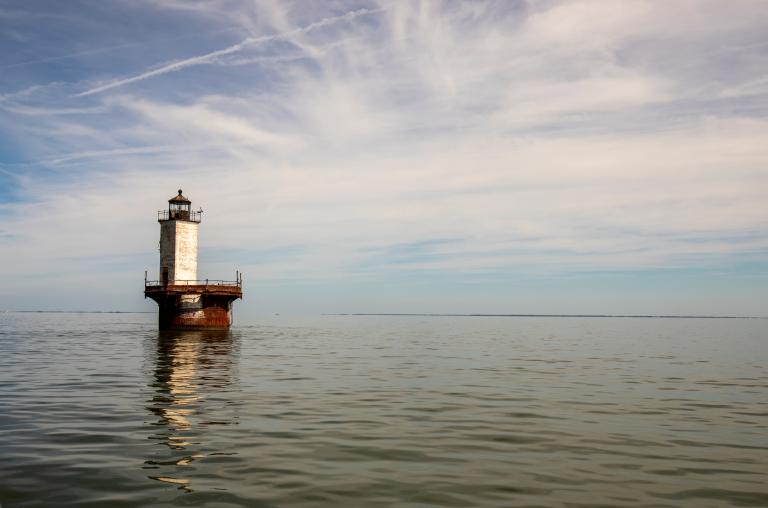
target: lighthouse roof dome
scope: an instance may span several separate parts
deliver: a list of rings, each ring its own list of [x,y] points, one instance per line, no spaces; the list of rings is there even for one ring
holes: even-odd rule
[[[182,195],[182,189],[178,189],[178,194],[170,199],[169,198],[169,203],[190,203],[192,202]]]

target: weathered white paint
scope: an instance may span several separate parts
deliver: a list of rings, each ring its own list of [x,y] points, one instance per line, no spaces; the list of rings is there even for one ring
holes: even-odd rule
[[[160,249],[160,268],[159,279],[163,281],[163,271],[167,269],[169,283],[184,284],[188,281],[193,281],[197,279],[197,263],[199,223],[181,220],[168,220],[161,222]]]
[[[179,308],[182,309],[202,309],[202,300],[201,295],[196,295],[180,295]]]
[[[183,314],[180,314],[186,319],[198,319],[200,320],[205,319],[205,314],[203,310],[193,310],[189,311],[183,311]]]

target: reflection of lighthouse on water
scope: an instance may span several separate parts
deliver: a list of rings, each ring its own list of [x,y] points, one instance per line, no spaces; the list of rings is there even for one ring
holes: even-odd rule
[[[187,473],[192,463],[207,456],[223,454],[209,448],[206,442],[206,434],[210,425],[228,425],[237,423],[231,407],[223,407],[221,401],[228,398],[216,397],[217,392],[229,391],[233,383],[234,372],[232,351],[235,340],[231,331],[201,331],[162,331],[157,336],[155,365],[148,382],[152,395],[147,409],[158,418],[147,423],[156,428],[151,438],[164,446],[154,449],[153,456],[144,462],[144,469],[157,470],[158,475],[149,475],[151,479],[177,485],[183,490],[192,491]]]

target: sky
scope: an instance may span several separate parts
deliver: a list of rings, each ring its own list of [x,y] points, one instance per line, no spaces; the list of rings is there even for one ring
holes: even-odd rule
[[[159,228],[155,215],[180,188],[202,210],[199,277],[233,280],[236,269],[244,273],[245,299],[235,304],[236,317],[281,313],[546,313],[768,315],[768,2],[707,0],[296,1],[274,0],[1,0],[0,17],[0,309],[155,311],[155,303],[142,297],[144,270],[157,277]]]

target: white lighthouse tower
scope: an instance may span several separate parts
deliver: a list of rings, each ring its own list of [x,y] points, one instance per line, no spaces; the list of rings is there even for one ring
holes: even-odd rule
[[[167,212],[161,210],[160,222],[161,226],[160,241],[160,279],[162,284],[185,285],[194,284],[197,278],[198,235],[200,220],[200,212],[191,211],[191,201],[182,195],[182,190],[178,189],[178,194],[169,200],[169,207]]]

